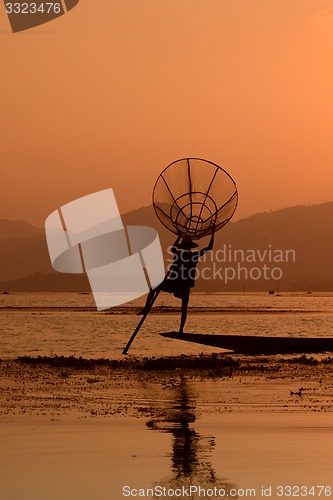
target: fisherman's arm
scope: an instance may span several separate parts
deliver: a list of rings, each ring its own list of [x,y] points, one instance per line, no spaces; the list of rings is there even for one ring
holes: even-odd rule
[[[213,248],[215,236],[215,224],[212,229],[212,232],[210,240],[208,246],[199,251],[199,256],[201,256],[203,255],[209,251],[211,251]]]
[[[182,237],[182,235],[179,231],[178,233],[178,236],[174,243],[173,244],[171,248],[172,252],[175,249],[177,249],[179,244]]]
[[[207,251],[211,251],[213,247],[215,238],[215,225],[214,225],[212,234],[210,240],[210,241],[207,247],[206,248]]]

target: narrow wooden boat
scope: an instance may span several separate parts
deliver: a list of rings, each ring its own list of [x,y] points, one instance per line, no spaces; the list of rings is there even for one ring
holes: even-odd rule
[[[168,332],[164,333],[160,333],[161,336],[173,339],[181,340],[229,350],[235,353],[246,354],[282,354],[305,353],[310,353],[333,352],[333,338],[319,338],[268,336],[269,337],[213,334],[185,333],[181,334],[178,332]]]

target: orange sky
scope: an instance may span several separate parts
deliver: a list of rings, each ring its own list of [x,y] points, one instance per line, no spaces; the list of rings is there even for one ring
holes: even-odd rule
[[[326,0],[86,0],[81,0],[78,6],[69,13],[53,22],[30,31],[12,34],[2,3],[0,7],[1,116],[0,218],[21,219],[40,225],[55,208],[73,199],[112,186],[122,211],[149,204],[153,185],[160,171],[172,161],[185,156],[199,156],[220,164],[235,178],[239,189],[240,201],[237,218],[261,211],[295,205],[331,201],[333,181],[333,2]]]

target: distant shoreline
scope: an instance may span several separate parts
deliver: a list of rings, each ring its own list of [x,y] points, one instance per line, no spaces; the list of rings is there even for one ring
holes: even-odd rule
[[[77,306],[57,306],[53,307],[45,306],[0,306],[0,311],[19,311],[50,312],[54,311],[61,312],[88,312],[95,313],[99,315],[117,315],[122,314],[135,315],[141,309],[138,307],[122,307],[101,311],[97,311],[95,307]],[[327,314],[327,311],[314,309],[315,310],[301,309],[283,309],[247,308],[218,308],[214,307],[210,308],[203,308],[196,306],[193,307],[189,306],[187,311],[191,314]],[[149,314],[167,314],[175,314],[179,315],[180,307],[159,306],[152,308]]]

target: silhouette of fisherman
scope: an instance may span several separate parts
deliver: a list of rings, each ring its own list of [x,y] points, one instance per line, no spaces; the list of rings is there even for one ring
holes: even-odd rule
[[[179,334],[183,332],[187,317],[187,311],[190,293],[190,289],[194,287],[196,275],[196,266],[201,256],[202,256],[213,248],[215,232],[215,227],[214,225],[210,241],[207,247],[200,250],[192,251],[200,245],[193,242],[189,235],[179,235],[171,248],[174,258],[170,270],[162,283],[155,288],[150,290],[144,308],[140,311],[139,315],[144,315],[149,312],[154,295],[161,290],[172,294],[176,297],[182,300]]]

